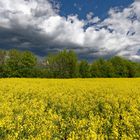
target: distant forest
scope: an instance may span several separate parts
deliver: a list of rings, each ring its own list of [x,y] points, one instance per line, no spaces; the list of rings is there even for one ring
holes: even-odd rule
[[[88,63],[88,61],[84,60],[78,60],[78,58],[75,52],[71,51],[64,50],[54,55],[55,54],[50,54],[42,59],[41,61],[38,60],[36,56],[32,52],[28,51],[21,51],[14,49],[8,51],[2,50],[0,50],[0,76],[1,78],[14,77],[41,78],[94,78],[99,77],[106,78],[117,77],[115,78],[122,77],[140,77],[140,63],[131,61],[120,57],[119,56],[115,56],[107,60],[101,58],[92,62],[93,63]]]

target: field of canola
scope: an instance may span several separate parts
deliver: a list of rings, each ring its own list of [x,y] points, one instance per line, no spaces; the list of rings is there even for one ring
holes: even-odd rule
[[[25,139],[33,140],[140,140],[140,79],[71,79],[67,80],[43,79],[0,79],[0,140],[27,140]]]

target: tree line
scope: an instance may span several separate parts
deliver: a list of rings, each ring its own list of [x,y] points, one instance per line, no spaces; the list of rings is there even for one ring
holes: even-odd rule
[[[8,51],[2,50],[0,50],[0,76],[1,78],[12,77],[26,77],[53,78],[88,78],[101,77],[106,78],[117,77],[140,77],[140,63],[133,62],[129,60],[122,58],[118,56],[115,56],[107,60],[100,58],[99,59],[92,62],[93,63],[88,63],[88,61],[84,60],[78,60],[78,58],[75,52],[70,50],[69,51],[65,50],[62,51],[56,54],[50,54],[46,57],[45,57],[41,60],[37,59],[36,55],[29,51],[21,51],[14,49]]]

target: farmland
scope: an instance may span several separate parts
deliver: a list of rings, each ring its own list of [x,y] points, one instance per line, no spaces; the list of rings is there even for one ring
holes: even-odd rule
[[[140,79],[138,78],[130,79],[126,78],[99,79],[22,79],[14,78],[12,79],[1,79],[0,82],[0,139],[5,140],[30,139],[31,140],[97,140],[102,140],[106,139],[117,140],[136,140],[140,138]]]

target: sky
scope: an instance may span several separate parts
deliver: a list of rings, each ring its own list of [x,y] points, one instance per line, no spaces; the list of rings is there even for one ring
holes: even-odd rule
[[[140,0],[0,0],[0,48],[8,50],[14,48],[22,50],[29,50],[36,54],[37,56],[41,57],[46,55],[49,53],[55,53],[60,51],[65,48],[69,50],[74,50],[81,59],[86,59],[90,61],[101,57],[105,58],[109,58],[113,56],[121,56],[134,61],[140,61]]]
[[[108,14],[109,9],[115,7],[123,8],[128,6],[134,1],[132,0],[59,0],[60,6],[61,4],[61,9],[60,13],[62,16],[66,16],[70,14],[78,14],[79,18],[81,19],[85,19],[85,18],[87,14],[87,13],[92,12],[95,14],[93,15],[100,17],[102,19],[106,18]]]

